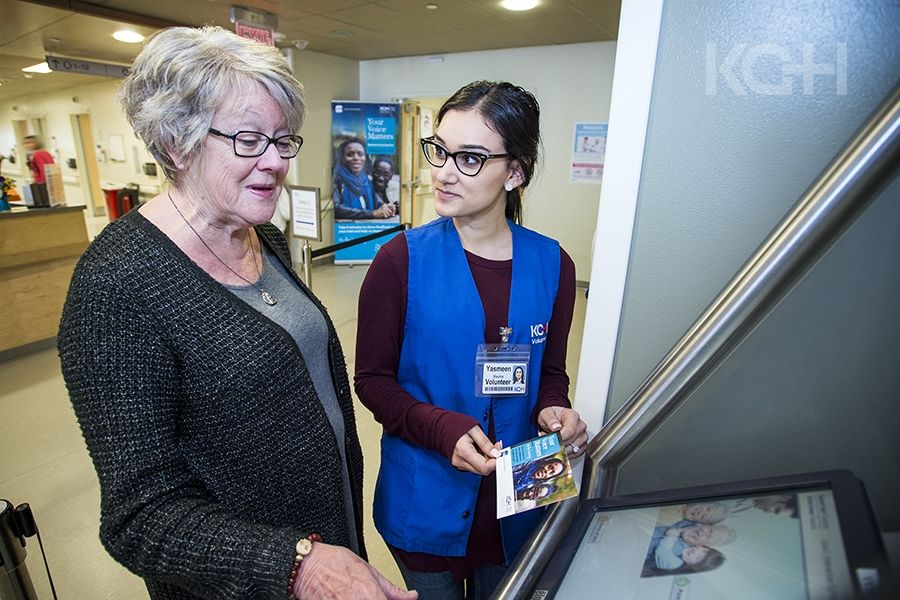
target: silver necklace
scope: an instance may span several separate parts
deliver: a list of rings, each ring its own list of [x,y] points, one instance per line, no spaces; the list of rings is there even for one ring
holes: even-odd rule
[[[256,283],[250,281],[234,270],[222,259],[215,253],[186,218],[175,203],[171,195],[170,190],[166,193],[172,205],[182,219],[210,253],[224,266],[232,273],[243,281],[255,288],[259,293],[261,298],[267,305],[272,306],[277,305],[277,300],[269,293]],[[259,266],[256,261],[256,256],[252,240],[250,239],[251,250],[255,267],[257,271],[258,279],[261,279],[261,272]]]

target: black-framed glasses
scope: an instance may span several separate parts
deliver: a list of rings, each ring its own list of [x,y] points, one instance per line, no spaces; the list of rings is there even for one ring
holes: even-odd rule
[[[274,138],[270,137],[263,133],[252,131],[238,131],[232,134],[225,133],[213,128],[209,128],[209,133],[214,135],[232,140],[235,155],[239,157],[257,157],[263,155],[270,145],[274,144],[280,157],[288,159],[293,158],[298,154],[304,139],[298,135],[285,135]]]
[[[446,148],[434,141],[434,136],[420,139],[423,152],[428,163],[435,167],[444,167],[449,157],[453,159],[458,170],[464,175],[472,177],[478,175],[487,160],[498,158],[507,158],[511,156],[507,153],[499,154],[486,154],[468,151],[449,152]]]

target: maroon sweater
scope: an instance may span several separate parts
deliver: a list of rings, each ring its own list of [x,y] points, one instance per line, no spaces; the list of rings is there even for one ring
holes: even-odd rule
[[[355,389],[359,398],[388,433],[416,445],[439,452],[450,460],[456,443],[468,430],[480,423],[477,419],[417,400],[399,385],[397,378],[406,312],[409,255],[405,235],[399,234],[381,248],[370,267],[360,290],[355,375]],[[496,511],[496,477],[492,474],[482,479],[465,557],[446,557],[391,548],[410,570],[428,572],[450,571],[457,580],[465,579],[476,567],[505,563]],[[544,352],[537,405],[530,418],[534,424],[540,410],[549,406],[571,407],[568,397],[569,380],[565,368],[568,336],[573,316],[575,287],[575,266],[568,253],[560,249],[560,280]],[[466,252],[466,256],[484,308],[486,344],[499,342],[499,327],[507,324],[512,273],[512,260],[493,261]],[[492,414],[487,437],[495,441]]]

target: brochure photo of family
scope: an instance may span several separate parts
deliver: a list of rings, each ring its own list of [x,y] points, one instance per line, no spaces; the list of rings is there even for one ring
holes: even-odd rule
[[[499,459],[497,469],[498,518],[545,506],[576,495],[578,492],[565,449],[561,447],[558,432],[535,438],[503,450]]]

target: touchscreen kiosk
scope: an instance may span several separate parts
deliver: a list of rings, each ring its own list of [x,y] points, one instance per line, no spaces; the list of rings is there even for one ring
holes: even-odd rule
[[[532,600],[568,599],[626,599],[703,600],[727,598],[737,600],[882,598],[891,579],[881,537],[862,484],[846,470],[819,473],[586,501],[531,594]]]

